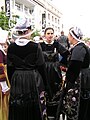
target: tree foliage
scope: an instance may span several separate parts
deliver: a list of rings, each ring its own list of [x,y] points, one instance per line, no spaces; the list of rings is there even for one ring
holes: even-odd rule
[[[9,18],[7,17],[5,12],[3,11],[1,11],[0,14],[0,27],[4,30],[9,30],[10,29],[9,24]]]
[[[40,36],[40,32],[41,31],[37,30],[36,31],[32,33],[31,37],[32,39],[36,36]]]
[[[3,11],[3,9],[0,13],[0,27],[4,30],[8,30],[8,31],[12,28],[13,28],[16,23],[16,21],[14,20],[10,20],[10,18],[6,16],[6,12]],[[15,16],[11,16],[15,19],[19,18],[19,16],[17,15],[13,15]]]
[[[86,37],[85,39],[84,37],[84,41],[90,41],[90,38]]]

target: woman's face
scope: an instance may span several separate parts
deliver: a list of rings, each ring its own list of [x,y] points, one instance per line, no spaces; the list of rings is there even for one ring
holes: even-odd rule
[[[69,43],[72,44],[73,42],[73,38],[69,32],[68,37]]]
[[[2,47],[5,52],[7,52],[8,46],[8,45],[9,44],[6,43],[2,44]]]
[[[52,42],[52,41],[54,37],[54,31],[52,29],[48,29],[45,34],[45,38],[48,43]]]

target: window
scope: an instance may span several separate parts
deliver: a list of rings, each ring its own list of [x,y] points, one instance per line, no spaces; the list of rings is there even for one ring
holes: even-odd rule
[[[48,12],[48,18],[50,21],[50,14]]]
[[[55,23],[57,23],[57,18],[55,18]]]
[[[33,9],[29,9],[29,13],[31,14],[35,11]]]
[[[48,26],[50,26],[50,23],[48,23]]]
[[[58,24],[60,24],[59,18],[58,20]]]
[[[25,13],[28,13],[28,9],[25,5],[24,9]]]
[[[54,21],[54,16],[52,16],[52,21]]]
[[[22,5],[18,3],[15,3],[15,6],[17,10],[22,11],[23,9]]]
[[[53,29],[54,27],[54,25],[52,24]]]

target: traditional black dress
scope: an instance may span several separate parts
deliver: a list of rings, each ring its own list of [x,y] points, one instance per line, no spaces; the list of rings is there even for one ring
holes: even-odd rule
[[[31,42],[33,41],[28,42],[25,40],[26,41],[25,45],[18,45],[18,42],[13,43],[9,46],[7,54],[7,60],[8,58],[7,66],[7,70],[8,76],[11,86],[10,94],[9,107],[9,119],[7,120],[44,120],[45,115],[44,117],[45,110],[47,108],[43,108],[43,110],[42,109],[41,102],[44,102],[42,101],[41,101],[43,96],[44,96],[43,94],[47,86],[44,61],[40,47],[37,43]],[[21,41],[21,43],[25,41],[19,40]],[[44,112],[42,111],[44,110]]]
[[[89,120],[90,116],[89,112],[88,112],[90,108],[90,91],[83,89],[83,87],[86,82],[85,80],[83,84],[82,83],[82,70],[83,70],[87,71],[86,70],[89,66],[89,55],[87,51],[86,46],[82,43],[79,42],[79,43],[74,46],[71,50],[71,56],[70,56],[68,69],[66,74],[66,78],[67,86],[66,88],[67,92],[63,100],[63,103],[64,107],[63,111],[67,116],[67,120]]]
[[[63,64],[67,64],[67,57],[69,53],[63,46],[56,41],[51,41],[53,42],[49,44],[45,42],[40,43],[43,53],[45,60],[47,71],[48,82],[50,86],[52,96],[52,100],[51,101],[53,102],[47,102],[47,112],[48,116],[54,116],[55,118],[57,109],[58,102],[56,102],[60,99],[57,96],[57,94],[60,90],[61,85],[62,81],[62,74],[60,68],[61,63]],[[50,104],[51,103],[53,104]]]

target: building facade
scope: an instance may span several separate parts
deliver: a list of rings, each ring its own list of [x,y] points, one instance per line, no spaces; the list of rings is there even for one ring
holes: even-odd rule
[[[5,0],[0,0],[0,11],[3,9],[5,9]]]
[[[55,32],[55,34],[60,34],[60,32],[62,28],[61,25],[62,25],[61,21],[62,23],[62,13],[60,13],[60,12],[50,1],[46,0],[5,0],[5,9],[7,13],[7,14],[10,18],[11,20],[16,19],[17,22],[17,18],[13,17],[16,16],[24,16],[24,15],[31,18],[31,20],[33,28],[37,29],[38,30],[43,31],[46,27],[50,27],[49,26],[54,28]],[[10,17],[9,14],[9,6],[10,8]],[[7,3],[11,5],[10,6],[8,5],[7,4]]]

